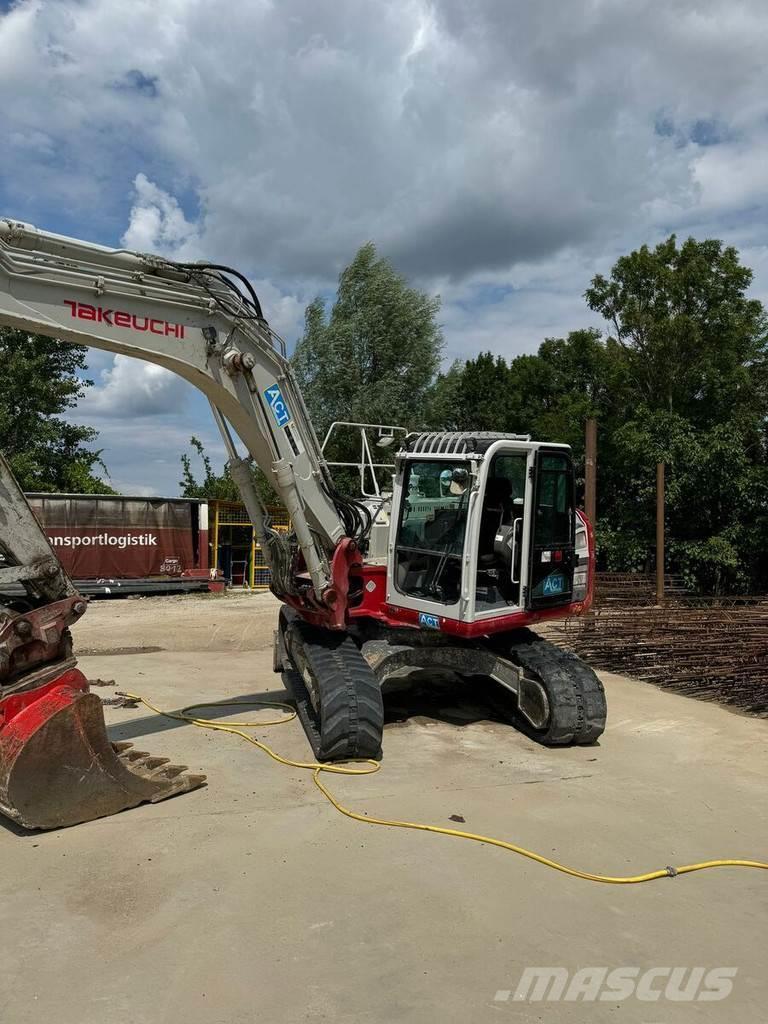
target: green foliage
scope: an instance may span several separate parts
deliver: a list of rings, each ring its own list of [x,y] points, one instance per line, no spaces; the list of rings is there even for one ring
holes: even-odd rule
[[[612,460],[606,468],[614,483],[605,513],[619,535],[650,552],[654,546],[655,514],[655,464],[662,460],[666,466],[666,528],[669,536],[668,567],[713,592],[744,589],[752,574],[758,580],[763,571],[748,549],[749,539],[761,517],[766,495],[764,466],[752,460],[743,426],[734,419],[704,430],[696,429],[688,420],[676,415],[640,407],[638,416],[617,429],[613,436]],[[623,569],[614,555],[612,568]]]
[[[578,477],[583,471],[584,421],[590,416],[598,420],[598,549],[601,566],[613,571],[651,571],[655,553],[655,468],[658,461],[666,462],[667,569],[685,576],[690,584],[712,592],[762,590],[768,586],[768,391],[766,374],[767,320],[761,303],[746,296],[753,276],[734,249],[714,240],[686,240],[680,247],[674,235],[653,249],[644,247],[618,260],[609,277],[596,275],[585,295],[590,308],[604,315],[610,327],[606,338],[594,329],[574,331],[565,338],[546,338],[535,355],[522,355],[508,362],[485,352],[439,376],[430,399],[431,424],[436,428],[490,429],[531,434],[535,439],[567,442],[573,447]]]
[[[181,453],[182,479],[179,483],[183,497],[204,498],[234,501],[241,501],[242,497],[236,484],[230,475],[226,466],[221,474],[215,473],[210,459],[201,441],[193,435],[189,440],[193,452],[201,462],[203,475],[199,482],[192,468],[192,456],[188,453]],[[265,505],[277,505],[281,502],[263,472],[257,467],[253,467],[252,472],[257,492]]]
[[[97,431],[60,418],[61,414],[74,407],[92,382],[79,378],[76,372],[85,368],[86,348],[9,328],[0,328],[0,447],[24,490],[94,493],[116,493],[95,471],[106,471],[99,452],[88,447],[97,437]]]
[[[493,356],[489,353],[480,353],[477,358],[462,365],[455,362],[447,373],[439,376],[435,384],[428,408],[431,424],[440,429],[455,429],[496,430],[508,428],[504,425],[510,420],[509,368],[503,358]]]
[[[697,241],[689,237],[679,249],[674,235],[651,251],[646,245],[617,261],[609,279],[597,274],[585,294],[589,308],[602,314],[612,327],[612,335],[623,350],[629,375],[640,401],[652,409],[662,409],[682,415],[700,427],[724,421],[737,406],[745,417],[762,412],[767,319],[760,301],[745,297],[753,276],[751,270],[741,265],[737,250],[716,240]]]
[[[428,394],[439,366],[442,338],[437,318],[441,301],[409,286],[386,259],[378,257],[372,242],[362,246],[349,266],[340,275],[337,295],[329,317],[322,299],[317,298],[306,308],[304,333],[295,350],[292,362],[315,426],[321,437],[334,420],[364,421],[418,427],[426,422]]]

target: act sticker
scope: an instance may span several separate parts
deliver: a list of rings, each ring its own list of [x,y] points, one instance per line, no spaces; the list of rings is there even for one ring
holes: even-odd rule
[[[565,576],[557,574],[559,575],[551,575],[545,578],[543,588],[544,595],[557,595],[562,594],[565,590]]]
[[[421,627],[440,630],[440,622],[438,616],[422,612],[420,612],[418,618],[419,624]]]
[[[275,383],[265,390],[264,394],[268,401],[278,426],[283,427],[290,421],[291,417],[286,403],[282,396],[279,386]]]

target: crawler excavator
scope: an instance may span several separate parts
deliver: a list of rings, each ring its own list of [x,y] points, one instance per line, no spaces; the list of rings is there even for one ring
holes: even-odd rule
[[[274,664],[292,694],[316,758],[323,761],[380,757],[383,722],[382,688],[413,669],[438,669],[492,680],[507,719],[532,738],[548,746],[594,743],[605,728],[606,707],[602,684],[587,665],[532,633],[531,625],[584,612],[592,602],[593,544],[591,525],[575,507],[573,464],[569,447],[516,435],[478,431],[413,433],[378,427],[379,441],[395,445],[391,486],[353,499],[338,491],[281,340],[268,324],[248,278],[223,265],[183,261],[91,244],[0,219],[0,324],[149,361],[183,377],[206,395],[227,450],[229,469],[242,494],[282,606],[275,635]],[[74,664],[68,628],[87,608],[61,568],[5,464],[0,462],[0,583],[21,582],[27,597],[15,602],[0,598],[0,811],[27,827],[60,827],[191,789],[202,780],[160,759],[109,743],[99,702]],[[253,463],[265,473],[290,515],[291,533],[274,531],[253,484]]]

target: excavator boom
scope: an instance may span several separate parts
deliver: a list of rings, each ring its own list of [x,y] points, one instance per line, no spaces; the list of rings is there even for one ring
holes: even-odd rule
[[[0,325],[147,360],[184,378],[207,396],[229,455],[229,470],[242,494],[272,576],[273,592],[317,624],[338,631],[345,626],[348,574],[371,521],[365,506],[337,494],[280,338],[269,327],[253,289],[241,274],[216,264],[180,264],[157,256],[111,249],[42,231],[17,221],[0,218]],[[28,595],[22,609],[0,606],[0,812],[28,827],[58,827],[105,815],[147,800],[154,801],[200,785],[205,776],[188,776],[181,767],[109,742],[100,703],[75,665],[68,626],[83,614],[87,606],[59,565],[5,462],[0,460],[0,582],[22,583]],[[254,463],[266,475],[291,517],[290,538],[272,530],[255,488],[252,470]],[[240,458],[233,432],[247,450]]]
[[[346,536],[358,541],[366,528],[366,513],[359,504],[337,494],[280,338],[271,330],[247,281],[234,271],[214,264],[180,264],[155,256],[111,249],[36,230],[33,226],[0,219],[0,324],[152,362],[182,376],[208,397],[230,454],[230,470],[243,495],[272,573],[275,592],[290,602],[326,616],[330,627],[343,625],[331,563],[336,547]],[[269,529],[250,474],[251,460],[264,472],[290,514],[298,552],[285,550],[283,538]],[[247,459],[238,459],[229,424],[247,448]],[[301,552],[298,576],[295,556]]]

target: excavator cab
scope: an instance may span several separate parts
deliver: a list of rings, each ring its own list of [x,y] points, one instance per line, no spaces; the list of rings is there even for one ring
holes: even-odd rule
[[[439,623],[440,628],[477,635],[495,631],[500,622],[507,629],[510,618],[563,609],[586,596],[586,532],[574,506],[574,476],[570,450],[567,446],[532,442],[528,436],[477,434],[425,434],[412,439],[399,456],[393,496],[392,521],[396,526],[389,554],[389,604],[418,612],[420,625]]]
[[[537,741],[548,746],[595,743],[605,728],[606,708],[603,686],[594,672],[579,659],[530,631],[530,625],[586,611],[591,602],[593,558],[590,526],[574,503],[574,470],[569,446],[532,441],[529,436],[481,432],[407,434],[395,457],[392,494],[381,495],[373,516],[387,526],[386,552],[372,545],[359,569],[358,604],[352,604],[345,641],[346,674],[339,672],[336,658],[332,686],[324,680],[319,659],[315,669],[306,652],[327,644],[283,611],[274,664],[296,696],[300,714],[317,756],[334,759],[344,737],[346,755],[377,757],[383,714],[376,690],[399,686],[412,669],[490,681],[499,713]],[[342,693],[355,693],[354,714],[343,728],[336,728],[335,712]],[[361,738],[360,722],[366,723],[367,733]]]

